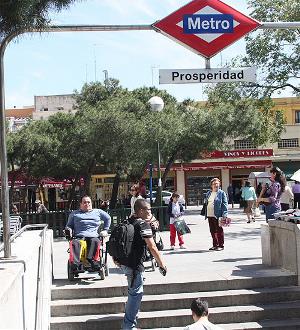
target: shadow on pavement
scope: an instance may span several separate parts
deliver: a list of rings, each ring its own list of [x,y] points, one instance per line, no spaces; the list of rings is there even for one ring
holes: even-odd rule
[[[224,259],[214,260],[211,262],[234,262],[239,261],[252,260],[263,259],[260,257],[256,257],[250,258],[251,257],[247,258],[230,258]]]

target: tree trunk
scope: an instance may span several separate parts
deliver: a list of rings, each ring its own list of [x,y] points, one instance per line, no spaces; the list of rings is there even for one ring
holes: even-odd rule
[[[116,207],[118,196],[118,192],[120,181],[120,173],[117,171],[115,176],[114,179],[113,185],[112,194],[109,207],[110,209],[114,209]]]

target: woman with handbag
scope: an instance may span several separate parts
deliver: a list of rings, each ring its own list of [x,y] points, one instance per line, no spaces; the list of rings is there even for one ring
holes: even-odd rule
[[[270,179],[272,183],[267,187],[266,185],[264,186],[260,196],[257,201],[260,204],[265,204],[266,221],[268,222],[269,219],[274,219],[274,213],[281,211],[280,197],[282,193],[285,189],[286,184],[286,180],[284,175],[282,171],[277,167],[273,167],[270,171],[271,175]]]
[[[217,178],[213,178],[210,182],[211,190],[207,192],[206,197],[206,204],[207,202],[205,218],[208,218],[209,226],[213,242],[213,246],[209,250],[215,251],[219,251],[224,249],[224,232],[222,227],[219,223],[219,218],[226,219],[228,214],[228,205],[227,196],[225,192],[220,189],[220,180]]]
[[[168,214],[170,218],[170,242],[171,250],[175,250],[175,246],[176,234],[177,234],[179,245],[181,249],[185,249],[183,237],[176,229],[174,223],[180,219],[180,218],[183,214],[183,206],[179,204],[178,200],[180,196],[179,195],[178,193],[174,192],[170,200],[168,207]]]

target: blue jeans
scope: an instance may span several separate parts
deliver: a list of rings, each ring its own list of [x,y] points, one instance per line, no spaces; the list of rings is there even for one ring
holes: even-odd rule
[[[121,268],[124,274],[126,275],[128,283],[128,299],[125,308],[125,312],[122,329],[125,330],[132,329],[136,329],[137,321],[137,315],[139,311],[143,294],[143,284],[144,280],[143,273],[136,271],[136,276],[132,285],[133,269],[126,266],[122,265],[121,264]]]
[[[271,204],[265,206],[266,219],[267,223],[269,219],[274,219],[274,218],[273,214],[278,212],[282,210],[281,209],[280,207],[276,207],[275,205]]]

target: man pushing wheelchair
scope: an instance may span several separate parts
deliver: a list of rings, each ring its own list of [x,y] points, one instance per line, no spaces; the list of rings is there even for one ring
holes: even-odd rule
[[[80,204],[80,209],[70,213],[65,230],[67,240],[71,238],[69,263],[73,273],[77,274],[85,271],[85,265],[82,264],[82,252],[83,246],[86,247],[86,259],[90,265],[89,271],[99,271],[101,266],[101,257],[102,241],[99,237],[105,237],[109,234],[107,232],[111,223],[111,218],[109,214],[100,209],[93,209],[91,199],[89,196],[82,196]],[[104,221],[103,229],[99,234],[99,227]]]

